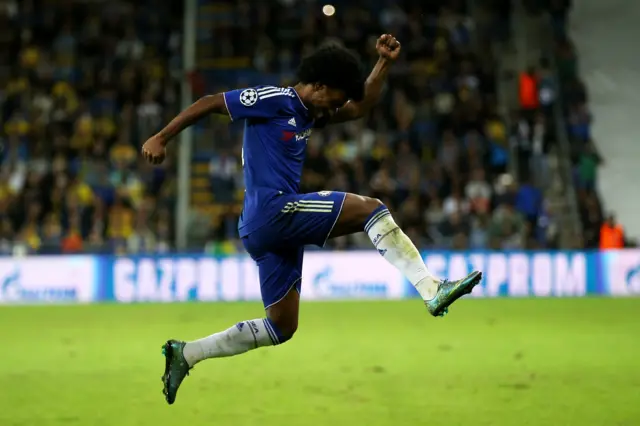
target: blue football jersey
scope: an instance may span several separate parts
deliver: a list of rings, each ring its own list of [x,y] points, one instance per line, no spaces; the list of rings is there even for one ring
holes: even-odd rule
[[[311,134],[314,122],[295,90],[291,87],[258,86],[258,87],[234,90],[224,93],[224,98],[230,117],[233,121],[245,120],[242,154],[242,163],[246,189],[243,212],[238,226],[241,238],[269,222],[281,211],[273,207],[273,199],[283,194],[295,194],[299,192],[307,141]]]

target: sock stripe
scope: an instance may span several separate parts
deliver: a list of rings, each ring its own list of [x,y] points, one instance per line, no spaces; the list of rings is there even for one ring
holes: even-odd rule
[[[378,238],[376,242],[375,243],[374,247],[378,248],[377,247],[388,235],[399,229],[399,228],[397,225],[396,227],[387,232]]]
[[[378,211],[373,213],[365,224],[365,229],[367,229],[371,227],[378,219],[381,216],[385,213],[386,209],[382,209]]]
[[[263,319],[263,324],[268,335],[273,345],[274,344],[275,344],[273,337],[270,332],[269,327],[268,327],[266,319]]]
[[[368,233],[372,226],[376,223],[381,219],[391,214],[389,210],[385,207],[384,209],[375,214],[365,225],[365,232]]]
[[[276,344],[276,345],[280,343],[280,339],[279,336],[270,320],[267,318],[265,321],[268,330],[273,338],[274,344]]]
[[[267,318],[267,325],[270,332],[273,337],[274,344],[276,345],[280,343],[280,341],[279,337],[270,321]]]
[[[365,227],[369,226],[372,221],[378,214],[386,210],[388,210],[386,206],[385,205],[381,205],[375,209],[369,215],[364,222]]]
[[[277,343],[277,337],[271,327],[268,320],[267,319],[263,319],[263,322],[268,335],[271,340],[272,344],[275,346]]]
[[[246,321],[247,325],[247,326],[249,330],[252,334],[254,340],[255,348],[258,348],[258,342],[257,337],[250,323],[250,321]]]

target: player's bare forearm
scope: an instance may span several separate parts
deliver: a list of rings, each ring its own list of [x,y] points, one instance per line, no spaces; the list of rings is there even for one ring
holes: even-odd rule
[[[198,100],[179,114],[163,129],[155,135],[148,139],[143,145],[141,151],[145,159],[152,164],[161,164],[166,157],[167,152],[166,147],[169,141],[181,132],[181,131],[195,123],[205,116],[213,113],[224,114],[228,113],[223,93],[218,94],[205,96]]]
[[[351,101],[337,111],[330,121],[330,123],[338,123],[358,119],[368,114],[379,101],[383,87],[387,79],[389,69],[393,61],[397,60],[400,50],[400,44],[392,35],[384,34],[377,40],[376,49],[380,56],[377,62],[366,81],[364,99],[358,102]]]
[[[331,124],[355,120],[361,118],[369,113],[378,102],[380,98],[384,84],[387,78],[388,72],[391,62],[387,59],[380,57],[370,74],[365,83],[365,92],[364,99],[359,102],[350,101],[344,106],[337,111],[330,121]]]
[[[205,116],[215,113],[220,114],[228,114],[223,94],[219,93],[214,95],[209,95],[202,97],[175,117],[165,128],[160,131],[157,135],[165,145],[173,138],[186,128],[194,124]]]
[[[380,57],[370,74],[365,83],[365,95],[363,100],[358,105],[361,115],[361,116],[367,114],[379,101],[385,83],[388,75],[389,69],[391,65],[391,61],[385,58]]]

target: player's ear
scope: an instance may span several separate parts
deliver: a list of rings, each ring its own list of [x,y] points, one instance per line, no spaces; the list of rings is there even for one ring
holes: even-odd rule
[[[313,84],[313,90],[316,92],[318,92],[322,90],[325,86],[326,85],[317,82]]]

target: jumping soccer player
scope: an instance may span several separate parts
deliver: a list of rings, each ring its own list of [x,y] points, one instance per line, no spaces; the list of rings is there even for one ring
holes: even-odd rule
[[[400,44],[393,36],[384,34],[376,42],[379,59],[368,78],[364,81],[359,59],[347,50],[338,46],[324,46],[303,60],[298,71],[299,82],[293,87],[258,86],[203,97],[177,116],[163,130],[143,144],[142,153],[149,162],[159,165],[165,157],[167,143],[184,129],[210,113],[227,114],[231,120],[245,120],[242,160],[246,188],[243,211],[238,225],[239,235],[247,251],[257,264],[266,318],[243,321],[226,330],[192,342],[169,340],[163,347],[166,363],[163,378],[163,392],[169,405],[174,403],[179,386],[192,367],[203,359],[233,356],[261,347],[281,344],[291,339],[298,327],[298,319],[304,246],[310,244],[323,246],[328,239],[365,231],[381,255],[403,273],[418,291],[432,316],[443,316],[453,302],[471,291],[481,278],[481,273],[477,271],[458,281],[438,280],[428,271],[419,252],[411,241],[395,222],[386,206],[379,200],[349,193],[325,191],[307,194],[298,193],[307,143],[313,128],[362,118],[377,103],[391,63],[399,56]]]

